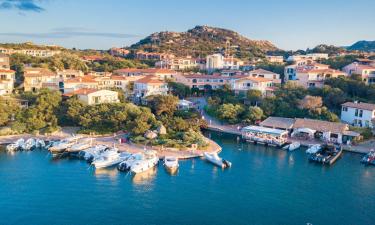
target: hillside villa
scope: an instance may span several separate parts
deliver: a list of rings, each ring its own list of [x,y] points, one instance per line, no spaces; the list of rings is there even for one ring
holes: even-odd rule
[[[204,65],[202,63],[201,65],[201,60],[197,58],[192,58],[191,56],[188,56],[184,57],[180,57],[164,59],[155,63],[155,67],[160,68],[164,68],[174,70],[178,70],[197,69],[204,69]]]
[[[244,63],[244,62],[236,58],[232,57],[225,57],[221,54],[217,53],[217,54],[208,55],[206,58],[206,68],[208,71],[212,71],[222,69],[227,69],[238,70]]]
[[[34,68],[28,67],[24,69],[24,81],[23,85],[24,87],[24,91],[35,91],[44,87],[54,86],[53,87],[53,89],[58,89],[57,80],[57,74],[48,69],[44,68]]]
[[[269,71],[262,69],[256,69],[254,70],[248,71],[248,74],[255,78],[258,77],[269,79],[275,84],[279,84],[281,83],[280,74],[279,74]]]
[[[267,62],[268,61],[272,63],[283,63],[284,61],[284,57],[282,56],[278,56],[266,55]]]
[[[85,103],[89,105],[99,104],[106,103],[118,103],[119,101],[118,96],[118,92],[114,91],[106,90],[100,90],[87,88],[82,88],[63,95],[66,97],[70,97],[74,95],[75,95],[79,98],[78,99]]]
[[[351,125],[361,127],[375,128],[375,104],[364,103],[360,102],[347,102],[343,104],[342,105],[341,116],[341,120]]]
[[[7,55],[18,54],[22,54],[35,57],[51,57],[57,54],[59,54],[62,52],[59,50],[39,49],[18,49],[4,48],[0,48],[0,53],[6,54]]]
[[[134,100],[136,101],[141,100],[146,97],[152,95],[164,95],[168,94],[168,84],[163,80],[156,76],[144,76],[146,77],[134,81]]]
[[[8,56],[4,54],[0,54],[0,69],[9,69],[10,67],[9,57]]]
[[[6,95],[11,94],[14,88],[15,76],[15,71],[8,69],[1,69],[0,67],[0,95]]]
[[[297,62],[303,60],[313,60],[313,61],[321,59],[327,59],[329,58],[328,54],[324,53],[309,53],[311,54],[301,55],[293,55],[288,57],[286,61],[289,62]]]
[[[375,84],[375,61],[369,60],[367,60],[366,63],[362,61],[360,61],[354,62],[344,67],[343,66],[343,71],[350,75],[357,74],[355,75],[359,75],[366,84]]]

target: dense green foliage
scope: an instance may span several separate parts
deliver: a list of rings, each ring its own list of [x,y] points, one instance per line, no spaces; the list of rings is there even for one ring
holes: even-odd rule
[[[371,52],[375,52],[375,41],[359,41],[348,47],[349,50],[364,51]]]
[[[347,55],[345,56],[339,56],[332,58],[327,59],[323,59],[319,61],[320,63],[328,65],[332,68],[335,69],[340,70],[345,66],[355,61],[356,58],[360,58],[359,57],[358,55]]]

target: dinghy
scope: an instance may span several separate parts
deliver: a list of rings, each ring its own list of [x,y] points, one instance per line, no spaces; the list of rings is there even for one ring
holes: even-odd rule
[[[301,144],[300,142],[294,142],[288,146],[288,151],[293,151],[299,148],[300,148]]]

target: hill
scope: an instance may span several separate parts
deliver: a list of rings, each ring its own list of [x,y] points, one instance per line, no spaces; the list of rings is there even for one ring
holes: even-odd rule
[[[309,53],[326,53],[330,55],[336,54],[339,53],[346,52],[346,49],[341,47],[339,47],[332,45],[321,44],[319,45],[318,45],[312,49],[307,49],[306,52]]]
[[[362,40],[364,41],[359,41],[348,47],[347,49],[350,50],[364,51],[369,52],[375,52],[375,41],[368,41]]]
[[[156,52],[171,53],[180,56],[192,55],[196,57],[199,56],[203,57],[209,54],[220,52],[224,52],[228,41],[230,42],[230,49],[232,54],[239,58],[248,59],[255,57],[263,57],[267,51],[275,51],[279,49],[269,41],[261,40],[252,40],[245,37],[236,32],[225,29],[206,26],[196,26],[196,27],[185,32],[160,32],[154,33],[135,44],[131,45],[128,49],[133,50],[141,50],[151,52]]]

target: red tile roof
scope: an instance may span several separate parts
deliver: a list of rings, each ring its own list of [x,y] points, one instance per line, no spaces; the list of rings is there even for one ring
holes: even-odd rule
[[[78,95],[85,95],[99,91],[97,89],[83,88],[81,89],[79,89],[69,93],[64,94],[64,96],[71,97],[69,96]]]
[[[341,105],[347,107],[348,107],[361,109],[366,110],[372,111],[375,110],[375,104],[366,103],[358,102],[360,103],[351,102],[347,102]]]
[[[138,83],[142,83],[146,84],[150,83],[159,84],[164,84],[165,82],[161,80],[157,77],[153,76],[147,76],[145,77],[140,79],[134,82]]]
[[[15,71],[14,70],[6,69],[0,69],[0,73],[14,73]]]

